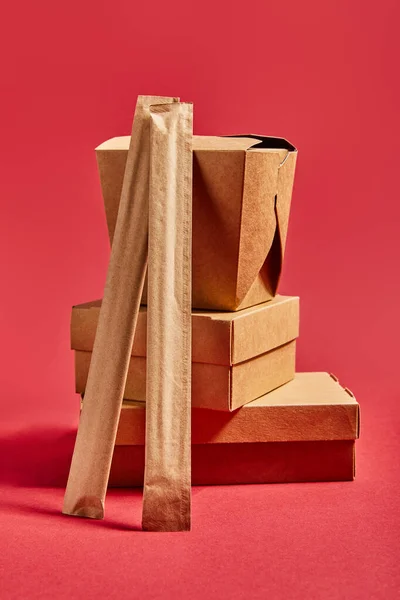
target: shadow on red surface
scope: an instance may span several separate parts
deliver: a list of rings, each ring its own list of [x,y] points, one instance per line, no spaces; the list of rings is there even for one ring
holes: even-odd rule
[[[0,439],[0,483],[9,485],[27,487],[62,487],[66,485],[76,434],[75,430],[68,431],[53,429],[36,429],[19,432],[11,436]]]
[[[51,496],[52,505],[47,506],[43,506],[44,497],[40,497],[41,506],[27,502],[16,502],[10,501],[1,503],[1,512],[5,513],[25,515],[29,517],[35,515],[39,518],[45,519],[49,517],[55,519],[67,521],[71,520],[75,526],[82,528],[91,527],[98,527],[115,530],[124,531],[143,531],[139,524],[129,524],[129,521],[124,522],[119,520],[111,519],[107,517],[102,520],[97,520],[65,516],[61,511],[61,501],[59,508],[54,508],[54,496]],[[137,501],[140,501],[141,491],[137,490],[130,493],[129,498],[133,495]]]
[[[59,429],[33,429],[20,432],[11,436],[0,439],[0,485],[9,487],[9,492],[1,498],[1,512],[7,514],[36,515],[39,519],[49,517],[61,520],[70,519],[61,512],[63,489],[66,485],[76,434],[75,430],[68,431]],[[123,531],[141,531],[141,525],[108,518],[101,521],[71,517],[76,526],[83,528],[96,526]],[[142,494],[141,488],[133,490],[124,490],[123,496],[126,502],[132,502],[133,498],[139,502]],[[12,487],[31,488],[17,497],[10,491]],[[51,496],[42,488],[61,488],[52,491]],[[111,498],[121,492],[110,491],[107,496]],[[32,488],[39,488],[34,493]]]

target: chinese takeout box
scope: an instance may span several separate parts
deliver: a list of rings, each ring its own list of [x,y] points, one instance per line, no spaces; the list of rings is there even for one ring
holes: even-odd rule
[[[193,136],[193,273],[192,306],[199,309],[237,310],[267,301],[276,295],[281,272],[286,240],[297,150],[285,139],[257,136],[217,137],[213,136]],[[96,148],[96,152],[110,238],[112,242],[118,209],[130,136],[112,138]],[[146,303],[146,293],[142,300]]]
[[[292,381],[231,413],[226,413],[197,409],[192,409],[192,476],[194,484],[222,484],[348,480],[354,479],[355,451],[355,441],[359,435],[359,406],[351,392],[341,386],[335,378],[326,373],[298,373]],[[117,436],[110,482],[118,486],[142,485],[144,464],[145,420],[145,403],[124,401]]]
[[[192,311],[192,406],[227,411],[231,411],[280,386],[294,378],[295,369],[295,348],[299,330],[299,297],[276,296],[273,300],[236,312],[214,312]],[[75,351],[76,391],[84,395],[100,309],[101,301],[95,301],[73,307],[71,321],[71,346]],[[139,314],[124,396],[126,399],[144,401],[146,392],[146,342],[147,308],[142,306]]]

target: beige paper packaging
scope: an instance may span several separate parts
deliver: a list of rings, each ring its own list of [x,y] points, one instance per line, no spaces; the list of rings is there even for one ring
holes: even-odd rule
[[[270,301],[236,312],[204,311],[192,310],[192,362],[220,365],[234,365],[255,357],[296,339],[299,334],[299,298],[295,296],[277,296]],[[101,300],[96,300],[72,307],[70,332],[71,333],[71,349],[92,352],[101,304]],[[141,306],[139,312],[131,356],[146,357],[147,306]]]
[[[351,392],[341,386],[337,380],[327,373],[296,373],[294,380],[283,386],[255,400],[232,413],[226,413],[201,409],[192,409],[192,444],[235,444],[262,443],[355,440],[359,435],[359,405]],[[143,445],[145,440],[145,402],[124,401],[116,443],[118,445]]]
[[[269,300],[276,294],[283,262],[297,153],[296,149],[286,140],[259,136],[218,137],[194,136],[193,141],[193,277],[192,306],[196,308],[223,310],[237,310]],[[110,139],[96,148],[96,152],[110,238],[112,242],[129,137]]]
[[[104,503],[112,457],[139,306],[144,282],[147,256],[148,220],[149,112],[149,105],[154,103],[173,102],[172,98],[140,96],[137,103],[132,131],[132,142],[129,149],[121,192],[121,198],[107,278],[85,396],[86,400],[82,412],[64,500],[63,513],[96,518],[104,518]]]
[[[192,485],[205,485],[315,481],[341,481],[354,479],[354,462],[355,442],[359,435],[359,405],[349,391],[340,386],[336,379],[326,373],[298,373],[292,382],[231,414],[197,409],[192,410]],[[111,471],[110,486],[141,486],[143,482],[144,460],[145,404],[124,401]]]
[[[299,297],[276,296],[273,300],[250,308],[235,312],[216,312],[192,311],[192,406],[231,411],[293,379],[295,371],[295,343],[299,330]],[[73,307],[71,319],[71,346],[75,351],[76,391],[84,394],[100,305],[98,301]],[[141,307],[134,340],[124,395],[125,399],[145,400],[146,342],[146,328],[147,314],[146,307]]]
[[[232,366],[210,364],[206,363],[192,363],[192,389],[191,400],[192,406],[230,412],[275,389],[293,379],[295,372],[296,341],[291,341],[262,355]],[[146,401],[146,357],[131,357],[128,370],[124,394],[124,399]],[[84,394],[86,386],[92,353],[81,351],[75,351],[75,388],[77,393]]]
[[[142,525],[145,531],[190,531],[191,481],[191,286],[192,196],[192,126],[193,112],[191,104],[177,103],[151,107],[151,135],[149,200],[148,300],[147,330],[146,431],[146,449]]]

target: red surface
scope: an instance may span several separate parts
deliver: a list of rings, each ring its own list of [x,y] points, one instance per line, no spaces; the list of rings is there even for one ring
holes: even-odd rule
[[[226,1],[133,3],[127,0],[108,2],[23,2],[5,4],[0,25],[1,68],[0,104],[1,391],[1,425],[0,590],[2,598],[140,597],[145,598],[395,598],[399,592],[398,546],[400,529],[397,502],[400,491],[398,465],[399,393],[397,384],[399,324],[399,224],[398,157],[400,85],[398,76],[400,4],[396,0],[358,1],[251,2],[239,5]],[[355,483],[194,489],[191,534],[146,534],[126,529],[140,524],[140,496],[136,493],[110,493],[105,522],[90,522],[59,516],[63,490],[48,488],[65,482],[79,406],[73,393],[73,370],[68,328],[71,305],[101,296],[109,250],[93,148],[108,137],[129,133],[137,93],[177,94],[195,102],[196,133],[258,132],[286,136],[300,148],[282,292],[301,295],[302,315],[298,357],[299,370],[331,370],[355,393],[362,406],[362,437],[358,444],[358,475]]]

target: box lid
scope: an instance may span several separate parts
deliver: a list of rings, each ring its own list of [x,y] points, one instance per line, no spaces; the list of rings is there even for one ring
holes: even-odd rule
[[[235,312],[192,311],[192,362],[222,365],[234,365],[270,351],[297,338],[299,331],[299,297],[277,296],[270,301],[250,308]],[[75,350],[92,351],[102,301],[98,300],[73,307],[71,319],[71,347]],[[132,352],[132,356],[146,356],[147,307],[142,306],[140,310]]]
[[[192,444],[221,443],[285,442],[351,440],[359,437],[359,406],[352,393],[340,386],[339,382],[327,373],[298,373],[294,380],[246,405],[232,413],[221,412],[204,409],[192,409]],[[120,445],[144,445],[145,427],[145,403],[124,401],[116,443]]]
[[[242,151],[253,150],[260,151],[268,149],[269,151],[274,150],[280,151],[283,150],[296,151],[295,147],[283,138],[270,137],[253,134],[247,135],[223,136],[204,136],[194,135],[192,144],[194,152],[206,150],[217,151]],[[95,148],[95,152],[114,151],[127,151],[129,147],[131,136],[118,136],[105,141]]]

